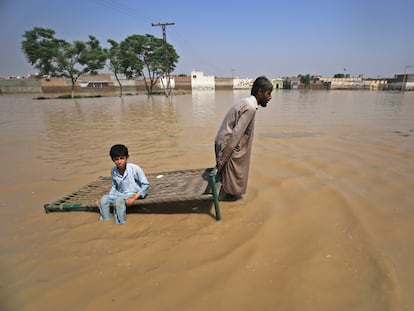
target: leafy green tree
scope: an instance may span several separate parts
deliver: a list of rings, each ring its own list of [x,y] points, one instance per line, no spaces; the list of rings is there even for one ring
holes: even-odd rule
[[[98,74],[98,71],[104,68],[107,59],[107,55],[106,50],[101,47],[99,41],[96,37],[89,35],[89,39],[86,43],[86,48],[82,51],[80,60],[80,64],[84,66],[83,71],[94,75]]]
[[[90,35],[87,42],[76,40],[71,43],[55,38],[55,30],[36,27],[31,30],[25,32],[21,47],[29,63],[39,70],[39,75],[62,76],[70,79],[72,84],[72,98],[74,95],[76,82],[83,73],[97,74],[99,70],[104,68],[107,59],[109,59],[109,66],[119,83],[122,97],[122,86],[119,80],[119,75],[123,74],[129,79],[142,77],[145,82],[147,93],[152,95],[153,89],[160,77],[173,71],[179,58],[173,46],[163,40],[148,34],[144,35],[131,35],[119,44],[110,38],[108,42],[112,45],[109,50],[103,49],[97,39]]]
[[[109,63],[108,66],[109,68],[113,73],[118,83],[120,90],[120,96],[122,97],[123,93],[123,90],[122,85],[119,79],[119,75],[123,73],[122,58],[121,47],[119,43],[111,39],[107,39],[108,43],[110,43],[111,47],[107,50]]]
[[[70,79],[72,84],[72,91],[71,96],[74,97],[75,88],[75,84],[81,75],[89,73],[93,75],[97,74],[100,69],[104,68],[106,57],[107,56],[104,49],[100,45],[99,41],[95,37],[90,35],[89,39],[86,43],[82,41],[76,40],[70,43],[64,41],[60,44],[56,59],[57,59],[57,69],[56,71],[57,75],[63,76]]]
[[[71,79],[72,85],[72,91],[71,96],[74,97],[75,87],[75,83],[81,75],[86,73],[97,74],[98,70],[104,67],[106,59],[106,54],[104,49],[100,45],[99,41],[93,36],[89,36],[89,40],[85,43],[77,40],[71,43],[65,41],[54,37],[55,33],[54,30],[37,27],[33,29],[25,32],[21,47],[29,63],[39,70],[39,75],[63,76]]]
[[[172,45],[152,35],[146,34],[145,36],[139,35],[131,35],[121,42],[121,48],[123,72],[127,78],[136,78],[143,77],[148,95],[153,93],[153,88],[158,81],[160,77],[174,70],[179,57]]]
[[[305,85],[308,86],[310,85],[311,78],[309,74],[304,75],[300,74],[297,76],[300,78],[300,82]]]
[[[333,78],[345,78],[345,74],[341,73],[338,73],[334,75]]]
[[[54,75],[56,71],[56,56],[58,53],[59,46],[62,42],[54,37],[55,31],[51,29],[42,28],[38,27],[34,27],[33,29],[24,33],[23,36],[24,39],[21,44],[21,48],[27,59],[29,63],[37,69],[40,76],[47,75]]]
[[[127,79],[138,78],[142,76],[143,66],[142,56],[143,52],[143,37],[140,35],[131,35],[124,40],[120,43],[121,51],[121,64],[123,72],[126,75]]]

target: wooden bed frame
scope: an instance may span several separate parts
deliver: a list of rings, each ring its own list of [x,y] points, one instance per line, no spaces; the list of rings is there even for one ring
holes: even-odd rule
[[[148,194],[146,198],[137,200],[132,204],[132,207],[156,206],[162,204],[178,204],[191,201],[214,201],[215,215],[216,220],[221,220],[221,216],[217,192],[217,167],[212,168],[192,169],[187,170],[162,172],[146,174],[148,180],[150,184]],[[53,212],[76,211],[99,211],[95,203],[103,195],[108,193],[111,187],[111,177],[99,177],[98,180],[92,182],[84,186],[78,190],[62,198],[50,203],[44,204],[44,209],[46,213]]]

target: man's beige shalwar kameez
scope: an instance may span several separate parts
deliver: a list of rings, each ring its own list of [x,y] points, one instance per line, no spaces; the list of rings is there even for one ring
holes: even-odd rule
[[[216,136],[215,143],[215,148],[216,160],[218,167],[224,165],[221,172],[222,186],[225,192],[236,196],[240,196],[246,193],[248,178],[252,144],[254,131],[255,114],[258,106],[256,98],[252,95],[242,100],[232,106],[226,115]]]

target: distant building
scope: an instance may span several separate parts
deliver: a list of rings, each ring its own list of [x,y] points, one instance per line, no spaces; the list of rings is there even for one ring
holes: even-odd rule
[[[284,81],[285,80],[281,78],[277,78],[275,79],[271,79],[273,86],[274,89],[282,89],[283,87]]]
[[[393,90],[401,90],[404,83],[404,89],[407,90],[414,90],[414,74],[397,74],[399,75],[395,75],[393,79],[389,79],[388,82],[388,89]]]
[[[191,85],[192,89],[196,89],[200,90],[204,89],[209,90],[214,90],[215,88],[215,76],[205,76],[203,72],[193,70],[191,73]]]
[[[318,79],[324,83],[329,83],[330,85],[330,89],[355,89],[364,88],[365,86],[364,82],[362,78],[363,77],[354,77],[338,78],[334,78],[320,77],[322,78]]]
[[[386,79],[374,79],[368,78],[370,79],[364,79],[365,88],[371,90],[386,90],[388,87],[388,80]]]
[[[284,79],[284,81],[283,88],[288,89],[298,89],[300,84],[300,78],[298,77],[288,77]]]
[[[96,75],[84,74],[79,77],[79,78],[77,82],[81,88],[106,88],[110,86],[113,86],[112,75],[110,74],[102,74]]]
[[[233,89],[250,89],[253,84],[254,80],[247,78],[243,79],[235,78],[233,80]]]
[[[79,83],[80,87],[87,88],[87,87],[94,88],[102,88],[110,86],[108,81],[90,81],[88,82],[81,82]]]

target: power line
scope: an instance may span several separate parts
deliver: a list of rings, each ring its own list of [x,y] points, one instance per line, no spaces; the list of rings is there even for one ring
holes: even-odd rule
[[[133,6],[128,5],[121,1],[117,0],[91,0],[96,4],[107,9],[130,17],[134,19],[134,21],[138,20],[142,20],[150,23],[153,20],[159,19],[157,17],[150,15],[146,12],[141,9],[137,9]],[[205,54],[200,52],[192,43],[188,41],[188,37],[175,29],[171,31],[172,33],[174,41],[180,46],[182,50],[186,51],[198,60],[201,65],[202,63],[204,67],[210,68],[210,71],[218,71],[222,69],[215,62],[210,60]],[[168,26],[169,22],[164,26]],[[163,24],[159,23],[160,27]],[[153,24],[157,26],[159,24]],[[168,35],[171,36],[171,33]]]
[[[138,17],[145,20],[149,21],[154,19],[154,17],[144,14],[144,12],[140,11],[121,2],[112,0],[96,0],[92,1],[94,2],[101,6],[113,11],[118,11],[119,13],[127,15],[135,19]]]

